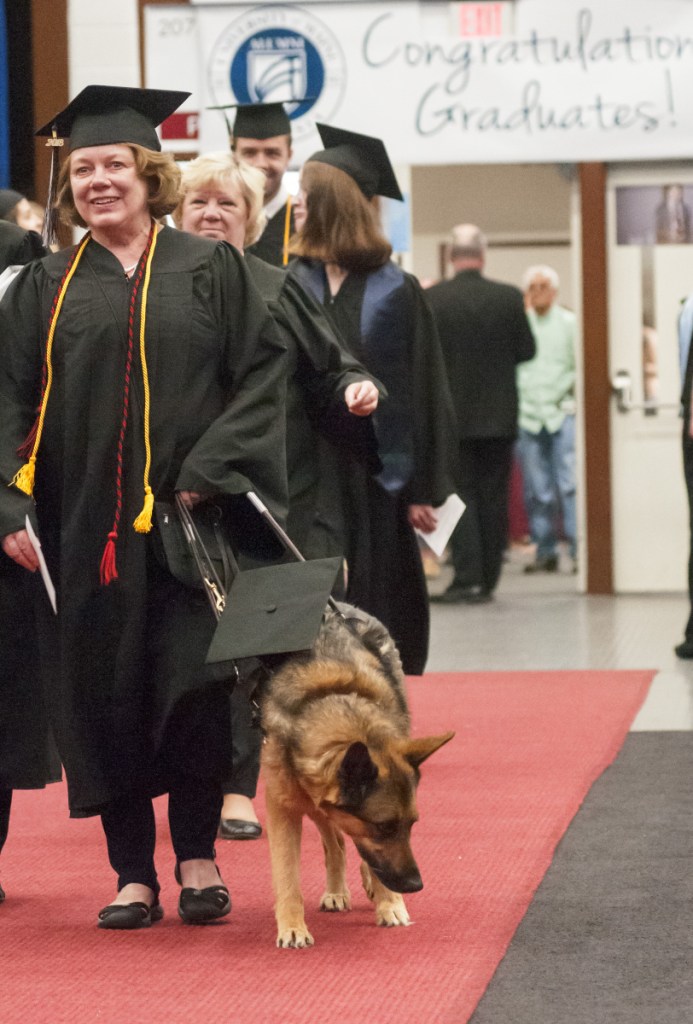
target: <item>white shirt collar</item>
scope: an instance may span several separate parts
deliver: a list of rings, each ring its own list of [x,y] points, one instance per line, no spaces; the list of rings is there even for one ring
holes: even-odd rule
[[[289,192],[282,180],[278,193],[264,206],[264,211],[268,219],[271,219],[285,204],[289,197]]]

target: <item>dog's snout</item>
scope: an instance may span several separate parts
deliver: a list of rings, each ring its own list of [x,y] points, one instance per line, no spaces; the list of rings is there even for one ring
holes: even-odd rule
[[[403,884],[400,891],[403,893],[410,893],[417,892],[423,889],[423,882],[418,871],[411,874],[403,880]]]
[[[373,867],[374,872],[383,884],[389,889],[394,892],[401,893],[410,893],[417,892],[423,889],[423,883],[418,868],[405,873],[389,871],[383,867]]]

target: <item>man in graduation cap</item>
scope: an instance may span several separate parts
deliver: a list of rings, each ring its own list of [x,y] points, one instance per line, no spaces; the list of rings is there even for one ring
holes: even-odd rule
[[[288,242],[294,231],[292,200],[283,180],[292,156],[292,143],[291,124],[283,103],[259,103],[255,104],[238,104],[231,139],[231,147],[238,158],[262,170],[265,176],[265,200],[264,211],[267,218],[267,224],[259,240],[246,251],[276,266],[286,266],[288,262]]]
[[[171,155],[162,153],[156,127],[187,97],[187,93],[90,85],[38,132],[54,144],[68,137],[70,152],[58,176],[57,207],[66,219],[89,229],[78,244],[25,267],[0,302],[0,394],[0,536],[4,553],[25,569],[36,570],[38,559],[26,528],[27,516],[34,521],[58,598],[55,616],[35,574],[37,617],[50,718],[67,777],[70,812],[75,817],[101,815],[111,864],[118,877],[118,896],[99,913],[99,928],[145,928],[162,918],[154,856],[153,795],[167,791],[181,919],[201,923],[228,914],[231,900],[214,863],[214,846],[231,746],[228,688],[233,667],[228,659],[210,668],[204,662],[216,626],[204,593],[178,581],[156,545],[155,502],[171,503],[177,493],[190,507],[212,498],[226,519],[251,489],[281,518],[286,508],[285,423],[286,352],[240,255],[231,246],[164,227],[162,220],[177,204],[180,173]],[[269,550],[251,513],[233,539],[260,557]]]

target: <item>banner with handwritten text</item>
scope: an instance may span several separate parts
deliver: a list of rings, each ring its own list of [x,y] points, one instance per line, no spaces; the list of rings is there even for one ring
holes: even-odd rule
[[[199,111],[199,149],[219,149],[226,145],[226,126],[219,112],[205,109],[211,105],[291,99],[296,157],[300,161],[320,146],[314,122],[325,122],[384,138],[394,163],[425,164],[445,163],[613,161],[685,158],[693,154],[693,3],[688,0],[518,0],[514,5],[494,4],[429,3],[412,1],[340,3],[321,1],[286,4],[199,3],[189,7],[152,5],[146,9],[147,86],[193,89],[190,108]]]

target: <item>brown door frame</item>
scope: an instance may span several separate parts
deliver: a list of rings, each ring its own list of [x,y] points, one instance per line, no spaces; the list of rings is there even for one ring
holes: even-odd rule
[[[31,0],[32,62],[34,93],[34,126],[43,125],[55,114],[66,106],[69,100],[68,48],[68,0]],[[35,144],[35,171],[34,194],[40,202],[45,202],[48,192],[50,165],[50,154],[45,145],[45,140],[36,139]]]
[[[611,495],[610,387],[609,382],[606,201],[607,167],[605,163],[583,163],[578,166],[581,209],[582,310],[583,332],[583,386],[582,407],[584,412],[585,494],[587,553],[587,594],[613,594],[613,541]]]

